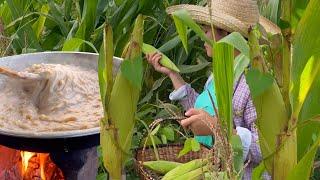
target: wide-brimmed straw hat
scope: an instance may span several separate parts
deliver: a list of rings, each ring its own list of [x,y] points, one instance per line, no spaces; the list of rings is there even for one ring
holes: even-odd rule
[[[171,14],[176,11],[183,9],[188,11],[191,16],[196,22],[207,25],[213,24],[214,26],[225,30],[229,32],[233,32],[235,31],[241,33],[243,36],[248,37],[248,29],[258,23],[264,28],[266,32],[273,34],[282,33],[279,27],[264,17],[260,16],[258,6],[256,0],[207,0],[211,2],[211,13],[209,10],[209,7],[204,7],[196,5],[185,4],[177,5],[172,6],[167,8],[167,13]],[[212,17],[210,19],[210,12]]]

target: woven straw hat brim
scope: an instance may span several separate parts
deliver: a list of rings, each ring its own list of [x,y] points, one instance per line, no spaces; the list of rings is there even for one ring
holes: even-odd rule
[[[279,34],[281,33],[281,29],[275,24],[268,19],[260,15],[259,19],[259,23],[266,31],[267,32],[273,34]]]
[[[229,32],[238,32],[242,34],[243,36],[248,37],[248,31],[250,26],[255,24],[249,24],[238,19],[228,14],[222,13],[220,12],[222,11],[216,11],[212,10],[211,15],[211,20],[213,25],[217,27],[225,30]],[[185,4],[180,4],[182,5],[177,5],[168,7],[166,11],[167,11],[168,14],[172,15],[173,12],[183,9],[188,11],[192,18],[192,19],[201,24],[210,25],[210,14],[208,8],[209,7],[203,7],[195,5]],[[259,19],[262,23],[260,23],[264,28],[267,32],[272,32],[270,33],[275,34],[281,32],[281,31],[277,26],[267,19],[261,16]]]

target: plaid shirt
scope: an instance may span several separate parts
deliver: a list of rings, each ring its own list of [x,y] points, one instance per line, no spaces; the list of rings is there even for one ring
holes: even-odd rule
[[[245,172],[243,178],[245,180],[251,180],[252,171],[261,161],[262,159],[260,147],[258,143],[258,134],[257,130],[255,126],[255,121],[257,118],[257,114],[250,95],[250,91],[248,86],[244,75],[242,75],[234,86],[234,91],[232,103],[233,103],[233,116],[234,114],[233,121],[235,127],[242,127],[246,128],[251,131],[252,137],[252,141],[247,158],[247,161],[250,161],[248,165],[245,169]],[[194,107],[194,104],[198,95],[200,95],[190,86],[186,86],[186,97],[180,100],[181,105],[187,110]],[[264,179],[271,179],[271,177],[266,173],[263,174]]]

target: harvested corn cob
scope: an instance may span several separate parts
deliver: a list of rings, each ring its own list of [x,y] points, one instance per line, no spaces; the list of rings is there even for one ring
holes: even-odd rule
[[[135,122],[135,114],[140,93],[140,89],[135,86],[126,78],[122,72],[118,73],[113,83],[110,83],[114,80],[110,78],[110,74],[112,74],[112,68],[109,67],[112,61],[110,57],[110,53],[113,53],[113,49],[107,47],[108,43],[112,43],[111,38],[109,40],[104,39],[104,44],[103,53],[100,53],[101,58],[99,58],[100,66],[103,60],[103,56],[107,57],[103,68],[99,67],[99,76],[100,86],[104,85],[105,86],[100,88],[105,112],[105,116],[101,123],[101,142],[104,164],[109,174],[112,179],[121,179],[122,170],[127,159],[131,145],[132,135]],[[125,55],[124,61],[132,61],[132,63],[142,57],[141,49],[143,40],[143,16],[139,15],[136,20],[131,40],[127,50],[124,55]],[[143,71],[142,67],[135,71]],[[110,37],[107,35],[104,37]]]
[[[204,159],[197,159],[195,160],[194,160],[176,167],[177,168],[175,168],[167,173],[162,179],[163,180],[172,180],[177,178],[183,175],[196,169],[201,168],[207,164],[208,162],[208,160]]]
[[[204,173],[208,171],[208,167],[206,166],[202,167],[201,167],[191,171],[180,176],[175,178],[175,180],[195,180],[200,179],[203,175],[204,177]]]
[[[179,72],[180,72],[180,71],[174,63],[165,55],[159,51],[154,47],[148,44],[143,43],[142,49],[143,53],[148,54],[158,52],[162,54],[162,57],[160,61],[160,64],[174,71]]]
[[[165,174],[178,166],[182,164],[181,163],[169,161],[164,161],[160,160],[158,161],[151,161],[143,162],[143,166],[156,172],[163,175],[164,174]]]

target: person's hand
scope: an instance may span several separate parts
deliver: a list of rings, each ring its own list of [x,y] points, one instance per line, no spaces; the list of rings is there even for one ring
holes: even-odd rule
[[[151,64],[154,68],[155,70],[159,72],[168,75],[166,76],[170,76],[173,73],[175,72],[167,68],[162,66],[159,62],[161,60],[162,56],[160,53],[156,52],[152,54],[146,54],[146,58],[149,64]]]
[[[207,112],[203,110],[195,109],[191,108],[184,114],[189,117],[185,119],[180,122],[181,125],[185,128],[190,128],[196,136],[197,135],[213,135],[214,133],[214,129],[212,129],[216,126],[217,120],[217,118],[215,117],[210,116]]]

